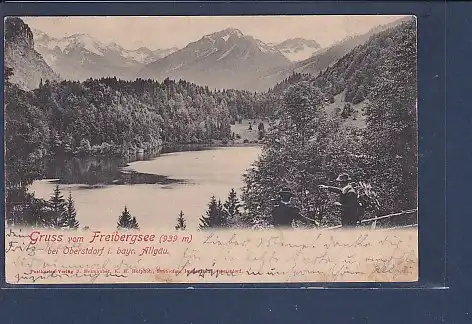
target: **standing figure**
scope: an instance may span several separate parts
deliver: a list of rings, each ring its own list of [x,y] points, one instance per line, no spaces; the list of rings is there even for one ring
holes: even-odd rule
[[[339,202],[335,202],[335,205],[341,207],[341,222],[343,227],[354,227],[360,223],[361,208],[358,201],[358,196],[356,191],[354,187],[350,183],[351,179],[348,173],[340,173],[336,180],[339,183],[340,187],[336,187],[323,185],[319,185],[319,189],[325,189],[339,194]]]
[[[299,209],[292,204],[291,199],[293,195],[289,188],[283,188],[279,193],[279,198],[276,205],[272,211],[272,219],[274,227],[291,227],[294,220],[300,220],[300,213]]]

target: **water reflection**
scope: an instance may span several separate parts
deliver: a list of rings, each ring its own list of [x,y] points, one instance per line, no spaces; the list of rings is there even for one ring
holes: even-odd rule
[[[56,179],[64,196],[70,192],[76,204],[77,217],[81,225],[97,229],[115,229],[117,220],[125,205],[137,219],[141,228],[161,228],[174,229],[176,217],[183,210],[189,229],[197,229],[200,222],[200,217],[205,214],[210,197],[214,195],[218,199],[224,201],[232,188],[237,190],[243,186],[242,175],[258,157],[260,149],[256,147],[236,147],[232,148],[216,148],[202,151],[165,154],[158,158],[158,154],[139,154],[130,157],[58,158],[47,162],[47,173],[43,178]],[[34,181],[29,190],[38,198],[49,199],[56,185],[49,180]]]
[[[89,157],[57,157],[45,161],[45,171],[44,178],[49,179],[56,179],[52,182],[60,184],[82,184],[77,188],[84,189],[92,189],[110,185],[145,184],[160,184],[167,185],[177,183],[186,183],[186,180],[170,178],[166,176],[155,174],[141,173],[130,170],[124,169],[130,162],[151,160],[159,156],[159,152],[147,152],[139,151],[122,157],[97,156]]]

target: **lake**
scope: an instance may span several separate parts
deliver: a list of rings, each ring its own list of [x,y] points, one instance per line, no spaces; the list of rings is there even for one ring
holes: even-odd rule
[[[47,179],[36,181],[29,188],[38,198],[49,199],[57,183],[65,197],[71,192],[76,205],[78,219],[81,227],[88,226],[93,229],[108,229],[115,228],[119,216],[126,205],[132,216],[136,217],[141,228],[174,228],[178,214],[182,210],[187,221],[187,229],[196,229],[199,223],[199,219],[205,212],[211,195],[224,201],[232,187],[240,194],[240,189],[243,185],[242,175],[259,156],[261,149],[255,146],[246,146],[242,147],[226,147],[192,151],[168,153],[157,156],[137,157],[138,161],[128,162],[129,158],[112,159],[108,158],[79,158],[58,160],[49,162],[46,168]]]

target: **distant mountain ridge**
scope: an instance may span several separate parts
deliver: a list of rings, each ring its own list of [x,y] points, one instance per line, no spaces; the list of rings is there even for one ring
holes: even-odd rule
[[[356,47],[365,43],[371,36],[388,29],[399,25],[410,18],[406,18],[404,19],[400,19],[388,24],[383,25],[370,29],[367,33],[351,36],[344,39],[325,49],[321,50],[312,57],[297,64],[293,70],[299,73],[305,73],[316,74],[325,69]]]
[[[178,49],[177,48],[153,50],[143,47],[133,50],[128,50],[115,43],[107,44],[103,43],[87,34],[76,34],[61,38],[54,38],[39,30],[33,28],[33,33],[36,41],[35,46],[36,50],[41,53],[49,65],[60,74],[63,78],[73,80],[84,80],[91,77],[94,78],[112,76],[125,79],[130,79],[142,66],[165,56]]]
[[[406,21],[412,20],[410,18],[403,18],[393,22],[373,28],[366,33],[348,37],[328,47],[319,50],[312,56],[304,60],[297,62],[286,68],[273,70],[264,77],[273,80],[274,85],[279,82],[287,78],[294,73],[317,75],[335,63],[345,55],[357,47],[368,41],[370,37],[378,33],[393,27],[395,27]]]
[[[33,34],[28,25],[23,22],[20,18],[12,17],[5,18],[5,66],[12,68],[13,74],[10,80],[13,83],[18,84],[23,90],[30,90],[38,87],[41,80],[59,80],[60,78],[46,62],[43,58],[34,48],[34,39]]]
[[[137,77],[161,80],[166,78],[175,79],[183,79],[200,84],[219,89],[228,88],[256,91],[264,91],[271,85],[263,77],[270,69],[288,67],[291,63],[281,52],[272,46],[250,36],[244,35],[239,29],[229,28],[224,30],[204,36],[200,39],[173,53],[161,59],[147,65],[138,72]]]
[[[321,46],[314,40],[309,40],[301,38],[292,38],[284,41],[278,44],[274,45],[274,48],[278,50],[291,61],[294,62],[304,60],[314,55],[317,51],[321,49]]]
[[[45,79],[65,79],[82,81],[91,78],[114,77],[126,80],[133,80],[137,78],[161,81],[167,78],[176,80],[180,79],[216,89],[233,89],[264,92],[274,87],[294,73],[316,75],[327,69],[356,47],[362,45],[373,35],[389,28],[398,25],[406,19],[401,19],[386,25],[375,27],[365,34],[351,36],[327,48],[322,48],[316,41],[302,38],[291,38],[277,44],[267,43],[244,34],[236,28],[229,28],[206,35],[180,49],[151,50],[145,47],[130,51],[115,43],[106,44],[86,34],[77,34],[60,38],[54,38],[39,30],[33,29],[24,35],[24,41],[15,43],[23,44],[21,48],[30,46],[36,54],[30,57],[28,61],[35,61],[36,68],[46,75]],[[25,70],[17,75],[24,80],[30,77],[28,88],[33,87],[42,78],[28,76],[26,68],[30,62],[17,63],[17,70]],[[6,54],[12,53],[12,48],[8,47]],[[40,56],[42,63],[38,63]]]
[[[244,34],[236,28],[228,28],[205,36],[181,49],[174,48],[159,50],[151,50],[145,47],[130,51],[115,43],[106,44],[86,34],[76,34],[60,38],[55,38],[37,29],[32,30],[35,39],[34,46],[53,70],[64,79],[82,81],[90,78],[113,77],[128,80],[137,78],[161,80],[168,79],[183,79],[216,89],[230,88],[253,91],[265,91],[282,79],[267,77],[272,71],[291,70],[292,65],[316,53],[322,48],[316,41],[300,38],[289,39],[277,44],[270,44]]]
[[[332,65],[317,75],[296,73],[274,87],[271,92],[279,95],[292,85],[302,81],[308,81],[317,88],[321,89],[326,97],[326,111],[341,116],[347,125],[357,127],[365,127],[365,110],[380,74],[386,70],[390,71],[392,76],[407,72],[414,76],[416,69],[416,24],[414,20],[410,19],[391,26],[370,36],[366,42],[354,48]],[[394,69],[394,65],[403,67],[401,69]],[[415,89],[408,89],[408,91],[415,91]]]

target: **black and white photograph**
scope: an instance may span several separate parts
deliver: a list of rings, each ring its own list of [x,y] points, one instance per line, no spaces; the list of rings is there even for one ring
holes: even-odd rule
[[[334,236],[346,229],[357,231],[408,231],[417,235],[418,216],[417,37],[416,17],[412,16],[365,15],[308,15],[300,16],[133,16],[8,17],[4,20],[5,38],[4,63],[5,223],[11,234],[19,227],[31,241],[43,239],[37,233],[48,231],[86,237],[86,242],[98,242],[97,232],[138,233],[161,231],[182,242],[191,240],[189,233],[212,233],[202,243],[219,242],[215,233],[256,232],[329,233]],[[375,281],[377,277],[358,272],[360,276]],[[344,280],[330,272],[327,280]]]

